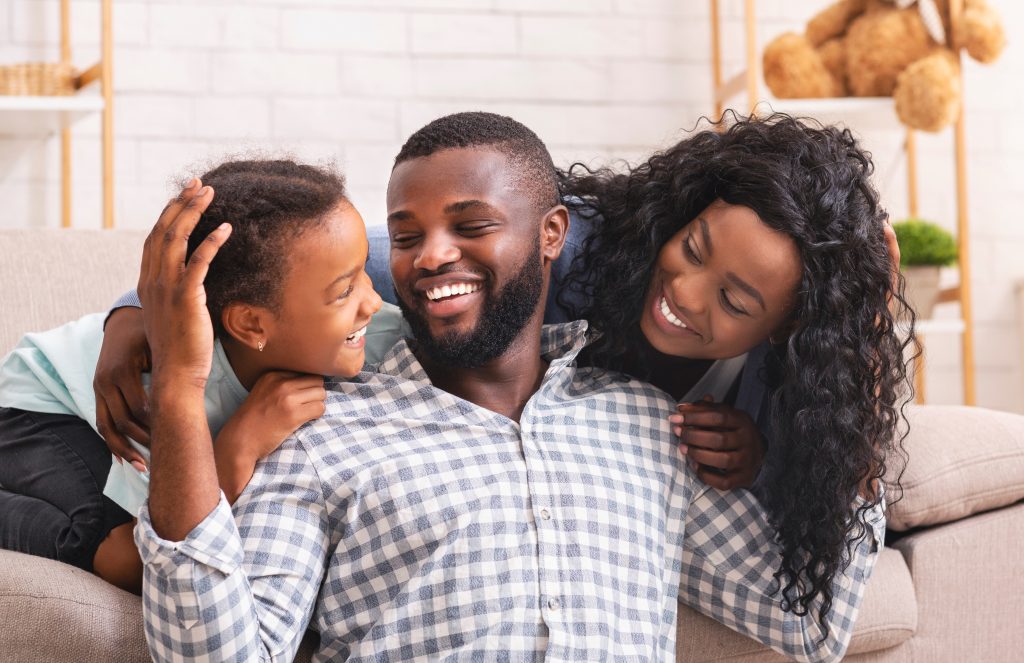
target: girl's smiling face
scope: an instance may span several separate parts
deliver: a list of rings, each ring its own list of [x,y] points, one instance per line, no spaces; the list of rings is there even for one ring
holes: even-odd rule
[[[786,326],[801,278],[802,264],[796,244],[791,238],[766,226],[752,209],[717,200],[667,241],[660,250],[645,300],[640,326],[649,343],[661,353],[697,359],[722,359],[744,354]]]
[[[363,220],[353,206],[345,202],[332,211],[321,226],[302,233],[291,246],[278,312],[269,317],[268,341],[262,359],[274,368],[330,376],[353,376],[361,370],[364,362],[364,334],[372,316],[381,306],[381,298],[374,290],[365,269],[368,247]]]

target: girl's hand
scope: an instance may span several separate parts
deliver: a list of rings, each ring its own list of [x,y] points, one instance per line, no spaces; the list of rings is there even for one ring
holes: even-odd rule
[[[149,446],[149,423],[148,400],[142,381],[142,373],[149,370],[151,363],[141,309],[133,307],[123,307],[112,312],[105,325],[102,345],[97,364],[93,384],[96,401],[97,428],[114,456],[130,462],[142,471],[146,468],[143,458],[128,442],[129,437],[144,445]]]
[[[669,417],[674,432],[681,440],[680,451],[688,457],[691,466],[704,483],[722,490],[752,486],[762,466],[765,452],[763,439],[754,422],[748,414],[729,405],[712,402],[711,397],[707,395],[704,400],[696,403],[682,403],[677,406],[678,413]]]
[[[219,482],[229,502],[233,504],[251,479],[256,463],[277,449],[284,440],[305,423],[324,415],[326,392],[322,377],[281,371],[272,371],[261,376],[244,402],[223,427],[214,446]]]

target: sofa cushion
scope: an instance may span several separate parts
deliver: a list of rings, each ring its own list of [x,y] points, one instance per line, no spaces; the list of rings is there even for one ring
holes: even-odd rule
[[[907,407],[910,432],[904,443],[908,456],[906,469],[901,479],[902,498],[892,502],[888,511],[888,527],[897,531],[948,522],[1011,504],[1024,498],[1024,416],[972,407],[923,405]],[[889,494],[895,496],[898,492],[890,489]]]
[[[0,281],[3,285],[3,314],[0,318],[0,356],[6,354],[26,332],[50,329],[85,314],[108,309],[115,299],[137,283],[142,246],[146,233],[138,230],[68,230],[35,228],[18,230],[0,230]]]

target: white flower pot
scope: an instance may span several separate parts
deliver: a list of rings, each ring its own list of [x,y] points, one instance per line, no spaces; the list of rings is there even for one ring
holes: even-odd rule
[[[940,266],[913,266],[902,269],[906,284],[905,292],[906,298],[913,309],[918,319],[928,319],[932,317],[934,307],[939,297],[939,288]]]

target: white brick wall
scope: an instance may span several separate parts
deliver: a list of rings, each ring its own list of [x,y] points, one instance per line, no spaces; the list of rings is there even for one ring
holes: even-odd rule
[[[119,226],[145,227],[152,222],[179,176],[201,169],[226,154],[250,150],[285,151],[305,159],[336,161],[344,167],[354,201],[370,224],[382,222],[383,198],[392,157],[410,132],[442,113],[470,109],[498,110],[521,119],[546,139],[558,163],[639,157],[675,139],[711,110],[707,0],[256,0],[244,2],[222,0],[117,0],[114,9],[115,49],[116,214]],[[1024,53],[1013,28],[1024,24],[1024,4],[992,0],[1002,14],[1012,41],[1000,63],[990,67],[967,64],[969,170],[979,403],[1024,412],[1024,381],[1013,282],[1024,277],[1024,223],[1017,212],[1024,207],[1024,128],[1017,115],[1024,102]],[[0,226],[53,226],[59,224],[59,144],[55,139],[0,139]],[[56,59],[59,28],[56,0],[0,0],[0,61]],[[948,134],[920,138],[921,213],[952,228],[954,221],[952,142]],[[83,228],[99,226],[99,120],[93,116],[75,126],[74,159],[75,223]],[[884,202],[896,218],[907,213],[899,131],[876,119],[864,125],[863,138],[875,154]],[[954,403],[960,399],[959,346],[955,335],[929,336],[929,400]],[[759,0],[760,44],[784,30],[799,28],[826,0]],[[87,64],[98,55],[99,0],[74,0],[72,27],[76,62]],[[743,62],[742,0],[723,0],[725,57],[731,72]],[[939,315],[955,316],[955,307],[944,307]]]

